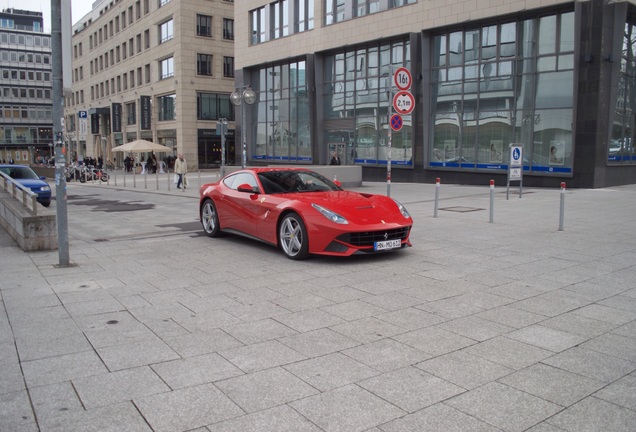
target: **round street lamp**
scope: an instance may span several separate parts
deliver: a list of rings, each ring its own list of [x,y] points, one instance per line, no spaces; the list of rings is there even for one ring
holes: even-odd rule
[[[236,106],[241,106],[241,114],[242,138],[242,168],[244,169],[246,166],[246,136],[245,113],[245,105],[251,105],[255,103],[256,99],[256,94],[250,87],[246,87],[242,89],[243,90],[238,89],[233,92],[230,97],[231,102]]]

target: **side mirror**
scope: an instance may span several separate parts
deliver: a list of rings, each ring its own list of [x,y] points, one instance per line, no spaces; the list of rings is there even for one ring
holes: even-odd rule
[[[240,184],[237,189],[239,192],[254,193],[258,193],[258,191],[250,185],[248,184]]]
[[[45,181],[47,180],[46,176],[40,176],[40,178],[39,176],[40,180]]]
[[[342,183],[340,181],[336,180],[333,181],[333,182],[336,186],[341,187],[342,185]]]

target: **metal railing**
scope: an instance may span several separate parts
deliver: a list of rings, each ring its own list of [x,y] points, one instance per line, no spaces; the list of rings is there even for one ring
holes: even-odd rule
[[[38,195],[33,192],[29,189],[16,182],[10,177],[4,173],[0,172],[2,179],[3,190],[10,193],[15,198],[21,202],[24,207],[34,215],[38,215],[38,204],[37,199]]]

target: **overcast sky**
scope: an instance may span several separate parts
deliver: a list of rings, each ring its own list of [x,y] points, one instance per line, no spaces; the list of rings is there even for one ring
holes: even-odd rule
[[[44,24],[44,30],[49,33],[51,29],[50,18],[50,10],[51,0],[0,0],[0,9],[12,8],[32,11],[43,12]],[[73,25],[87,13],[91,11],[94,0],[71,0],[72,6],[72,17]]]

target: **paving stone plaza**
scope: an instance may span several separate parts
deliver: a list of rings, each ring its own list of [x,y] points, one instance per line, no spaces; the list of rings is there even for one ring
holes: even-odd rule
[[[58,251],[25,253],[0,229],[0,431],[310,432],[600,431],[636,431],[636,186],[585,190],[524,189],[522,199],[515,187],[507,200],[504,186],[495,187],[492,224],[489,187],[440,185],[437,218],[434,214],[435,184],[391,184],[391,195],[406,206],[416,222],[411,236],[414,247],[394,253],[346,258],[315,257],[299,263],[288,259],[274,247],[234,236],[212,239],[203,235],[197,216],[198,183],[216,179],[216,173],[191,174],[191,187],[185,191],[168,189],[169,177],[128,178],[125,187],[120,173],[107,184],[69,182],[67,192],[71,267],[59,267]],[[355,190],[386,194],[386,183],[365,183]],[[563,231],[559,230],[561,197],[564,201]]]

